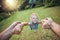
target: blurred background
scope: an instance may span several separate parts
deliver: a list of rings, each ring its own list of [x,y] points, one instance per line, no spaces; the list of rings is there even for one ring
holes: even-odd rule
[[[0,0],[0,32],[1,32],[7,28],[8,26],[9,28],[9,25],[15,21],[19,21],[23,22],[24,21],[29,22],[30,20],[30,15],[33,13],[37,13],[38,17],[39,15],[39,20],[40,20],[47,17],[51,17],[56,23],[60,24],[60,0]],[[60,38],[57,37],[52,31],[48,30],[43,30],[41,26],[42,25],[39,25],[38,32],[37,33],[31,32],[30,27],[28,26],[24,27],[24,28],[21,34],[19,35],[13,35],[10,40],[60,40]],[[35,38],[35,36],[36,36],[36,37]]]

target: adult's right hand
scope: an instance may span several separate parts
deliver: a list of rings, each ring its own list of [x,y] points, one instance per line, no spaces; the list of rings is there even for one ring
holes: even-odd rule
[[[52,21],[53,22],[51,18],[46,18],[42,20],[42,28],[45,29],[50,29],[52,25]]]

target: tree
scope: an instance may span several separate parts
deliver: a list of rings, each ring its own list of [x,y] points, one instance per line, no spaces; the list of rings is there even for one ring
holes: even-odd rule
[[[60,0],[44,0],[44,6],[47,7],[51,7],[60,5]]]
[[[30,4],[27,2],[30,0],[25,0],[21,5],[19,9],[20,10],[21,10],[25,9],[26,5]]]

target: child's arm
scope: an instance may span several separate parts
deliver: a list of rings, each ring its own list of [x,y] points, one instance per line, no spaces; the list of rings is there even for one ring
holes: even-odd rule
[[[29,26],[29,22],[22,22],[22,24],[21,22],[22,26]]]
[[[38,21],[39,24],[42,24],[42,21]]]

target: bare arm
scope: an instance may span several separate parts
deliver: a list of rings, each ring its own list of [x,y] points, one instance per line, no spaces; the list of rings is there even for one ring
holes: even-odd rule
[[[22,24],[21,22],[22,26],[29,26],[30,25],[29,22],[22,22]]]
[[[44,19],[42,22],[42,27],[45,29],[51,29],[56,35],[60,37],[60,25],[54,22],[51,18],[46,18],[48,19]]]
[[[15,34],[20,34],[24,26],[26,26],[30,24],[27,22],[15,22],[11,24],[7,29],[0,33],[0,40],[9,40],[12,35]]]
[[[9,40],[9,38],[13,35],[15,30],[14,27],[19,23],[21,22],[15,22],[13,23],[6,29],[2,32],[0,34],[0,40]]]
[[[54,22],[53,22],[51,26],[51,30],[58,36],[60,37],[60,25]]]
[[[12,30],[11,30],[7,31],[7,32],[3,34],[4,33],[1,33],[0,38],[0,40],[9,40],[11,36],[12,36],[14,31]]]

